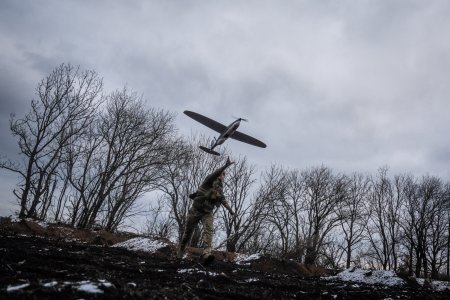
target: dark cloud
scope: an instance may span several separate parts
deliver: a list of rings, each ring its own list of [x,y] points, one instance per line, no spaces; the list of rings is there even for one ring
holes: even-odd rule
[[[16,139],[12,135],[10,131],[10,122],[12,115],[15,118],[21,118],[28,112],[33,94],[33,87],[28,85],[29,83],[15,70],[0,66],[0,142],[0,154],[10,156],[14,156],[18,152]]]
[[[373,173],[381,166],[390,165],[393,172],[410,172],[419,176],[425,173],[438,174],[449,180],[446,151],[450,145],[445,137],[450,129],[448,119],[450,87],[447,82],[450,75],[450,42],[448,36],[450,4],[444,1],[341,1],[233,2],[200,2],[94,1],[45,1],[0,1],[0,77],[1,139],[9,141],[0,146],[0,153],[13,153],[15,142],[8,135],[9,113],[15,112],[20,116],[27,112],[37,83],[59,64],[64,62],[95,70],[104,78],[106,93],[125,85],[143,95],[149,105],[178,113],[177,122],[181,133],[188,135],[194,130],[206,134],[215,134],[181,114],[186,109],[201,112],[224,123],[232,122],[232,116],[247,118],[251,121],[242,125],[242,130],[266,142],[268,149],[259,149],[232,141],[229,145],[236,154],[246,155],[261,167],[275,163],[297,168],[326,164],[338,171],[350,172],[357,171]]]

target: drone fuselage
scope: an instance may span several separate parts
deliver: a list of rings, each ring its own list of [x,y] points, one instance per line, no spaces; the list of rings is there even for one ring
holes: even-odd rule
[[[241,119],[238,119],[233,122],[226,128],[225,132],[221,133],[217,139],[214,140],[212,144],[210,149],[212,150],[217,146],[222,144],[230,137],[234,134],[240,125]]]

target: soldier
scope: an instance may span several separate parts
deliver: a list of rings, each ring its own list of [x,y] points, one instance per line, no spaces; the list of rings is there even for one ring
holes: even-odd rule
[[[193,204],[188,213],[182,238],[177,253],[177,258],[182,258],[184,254],[186,246],[192,235],[195,228],[199,221],[201,221],[203,225],[203,241],[205,246],[202,257],[206,261],[210,261],[214,259],[211,253],[212,248],[213,228],[213,210],[221,204],[234,216],[234,213],[223,195],[223,181],[225,174],[225,169],[233,163],[228,158],[225,165],[215,171],[211,174],[207,176],[196,192],[188,196],[193,200]]]

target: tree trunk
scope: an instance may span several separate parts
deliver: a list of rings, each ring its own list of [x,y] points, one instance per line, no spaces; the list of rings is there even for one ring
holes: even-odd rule
[[[352,244],[348,243],[347,250],[347,254],[346,267],[347,269],[350,268],[351,262],[351,254],[352,248],[351,250],[351,245]]]
[[[449,276],[450,276],[450,222],[448,225],[448,231],[447,248],[447,256],[446,271],[446,275]]]
[[[413,275],[413,248],[411,245],[409,249],[408,266],[408,275],[411,276]]]
[[[35,158],[35,154],[33,153],[32,153],[29,158],[28,162],[27,171],[25,179],[25,185],[22,193],[21,200],[21,208],[19,214],[19,218],[25,218],[28,211],[27,209],[27,205],[28,195],[30,191],[31,186],[32,168],[33,162]]]
[[[420,277],[420,273],[422,266],[422,262],[421,253],[420,249],[418,249],[414,252],[416,252],[416,258],[415,275],[416,277]]]

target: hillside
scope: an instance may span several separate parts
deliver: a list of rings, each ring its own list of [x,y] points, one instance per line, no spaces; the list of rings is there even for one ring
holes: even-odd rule
[[[175,257],[175,246],[168,241],[157,241],[128,234],[113,234],[105,232],[76,230],[60,225],[39,223],[28,220],[14,222],[3,217],[0,222],[0,299],[203,299],[350,299],[450,299],[450,291],[447,286],[435,284],[425,288],[415,281],[397,277],[393,272],[385,272],[357,270],[347,270],[338,274],[318,268],[307,267],[292,260],[282,260],[256,255],[249,256],[215,252],[217,259],[211,266],[204,266],[199,263],[199,249],[189,249],[187,257],[179,261]]]

